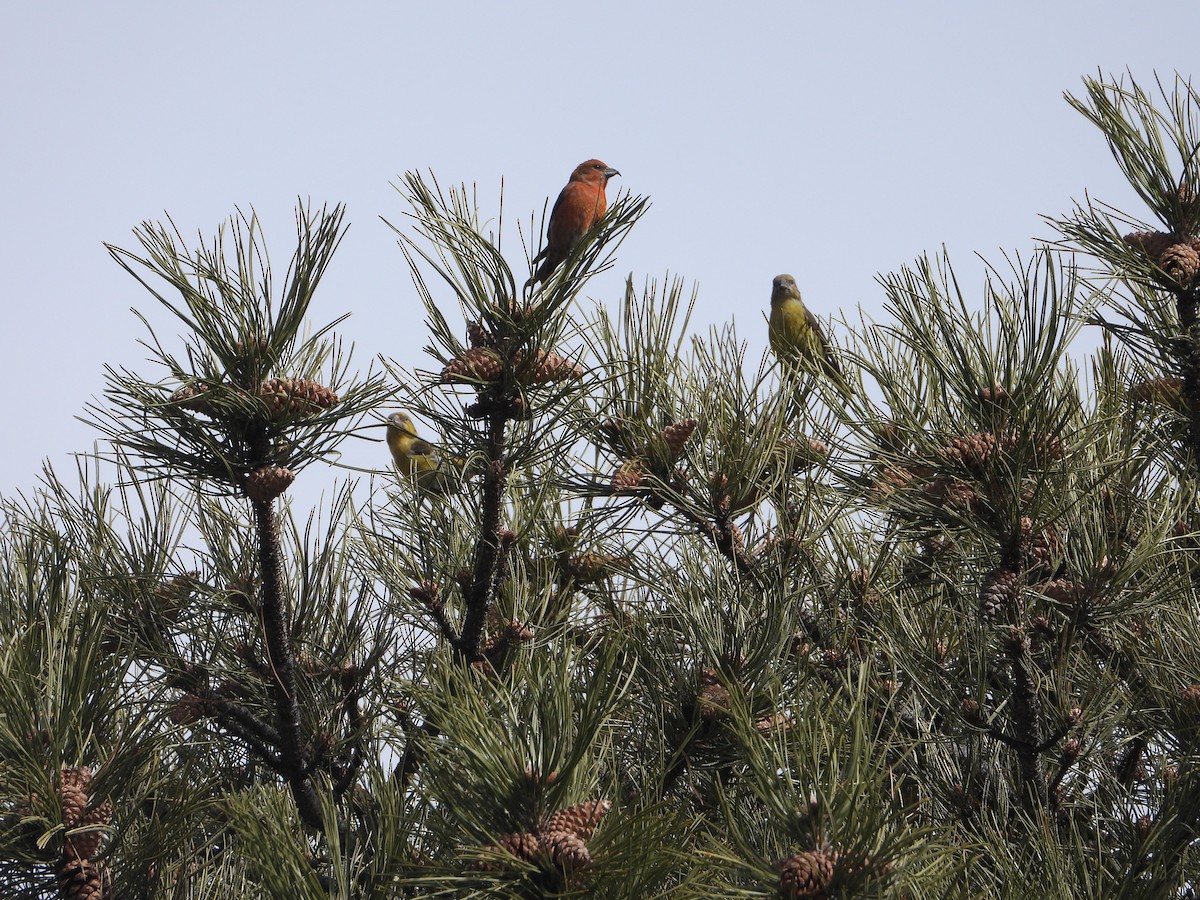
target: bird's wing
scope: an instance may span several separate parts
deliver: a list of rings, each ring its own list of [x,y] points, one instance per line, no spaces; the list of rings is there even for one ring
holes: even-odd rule
[[[571,246],[594,224],[599,206],[599,192],[595,185],[583,182],[572,182],[566,186],[560,194],[551,215],[547,238],[550,245],[568,252]]]
[[[805,307],[805,318],[813,336],[820,354],[829,370],[839,375],[841,374],[841,368],[831,344],[828,340],[821,324],[812,311]]]
[[[424,440],[419,438],[415,438],[412,443],[409,449],[410,455],[417,456],[424,456],[436,454],[436,448],[432,445]]]

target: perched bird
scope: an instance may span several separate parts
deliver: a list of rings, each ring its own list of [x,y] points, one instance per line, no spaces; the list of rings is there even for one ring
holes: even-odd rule
[[[532,262],[542,262],[526,285],[546,281],[557,267],[565,260],[578,242],[605,214],[607,207],[605,188],[609,178],[621,174],[598,159],[590,159],[577,166],[559,195],[552,209],[548,226],[546,244]]]
[[[388,416],[386,423],[387,428],[386,439],[396,467],[401,474],[415,481],[421,490],[431,493],[443,493],[453,482],[453,470],[446,466],[438,449],[419,437],[412,420],[407,414],[398,412]]]
[[[771,298],[771,309],[768,324],[770,346],[781,362],[802,367],[832,377],[840,386],[845,384],[839,364],[829,344],[819,321],[804,304],[793,276],[782,274],[774,277]]]

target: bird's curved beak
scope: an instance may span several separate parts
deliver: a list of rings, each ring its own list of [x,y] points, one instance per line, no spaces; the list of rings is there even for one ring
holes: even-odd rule
[[[614,176],[620,175],[620,172],[614,168],[609,167],[604,170],[604,175],[607,180]]]

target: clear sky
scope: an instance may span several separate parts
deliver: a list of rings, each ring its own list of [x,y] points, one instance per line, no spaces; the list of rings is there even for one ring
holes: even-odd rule
[[[70,451],[89,449],[96,436],[75,418],[102,389],[105,362],[158,378],[137,341],[146,334],[131,305],[174,332],[151,298],[105,254],[103,240],[134,249],[133,226],[170,215],[186,235],[209,234],[239,206],[258,210],[280,276],[292,249],[294,198],[347,203],[351,228],[313,307],[318,322],[351,312],[341,329],[363,370],[379,352],[407,365],[428,365],[415,294],[393,235],[378,217],[397,221],[406,207],[389,184],[408,168],[432,169],[443,183],[474,182],[493,209],[504,176],[506,227],[542,208],[578,162],[595,155],[623,172],[615,184],[652,197],[653,207],[622,247],[617,268],[591,283],[589,295],[617,303],[622,281],[677,273],[698,284],[697,331],[734,318],[755,356],[765,344],[764,309],[774,274],[791,271],[819,315],[878,313],[883,295],[874,278],[945,244],[973,290],[981,269],[972,254],[1027,253],[1050,232],[1039,216],[1065,213],[1085,193],[1141,214],[1098,133],[1061,99],[1088,74],[1130,71],[1141,81],[1192,73],[1200,3],[1037,2],[676,2],[215,2],[8,3],[0,17],[0,94],[3,100],[0,362],[5,379],[2,495],[33,486],[43,457],[70,473]],[[384,447],[351,440],[354,463],[386,462]],[[309,488],[327,489],[337,474],[313,469]],[[523,264],[515,231],[505,237],[514,268]]]

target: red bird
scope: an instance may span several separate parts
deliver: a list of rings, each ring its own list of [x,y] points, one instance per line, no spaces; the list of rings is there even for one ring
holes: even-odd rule
[[[548,225],[546,245],[532,262],[543,261],[527,284],[546,281],[557,267],[564,261],[581,238],[602,218],[607,209],[605,187],[610,178],[621,173],[596,159],[590,159],[576,167],[554,204]]]

